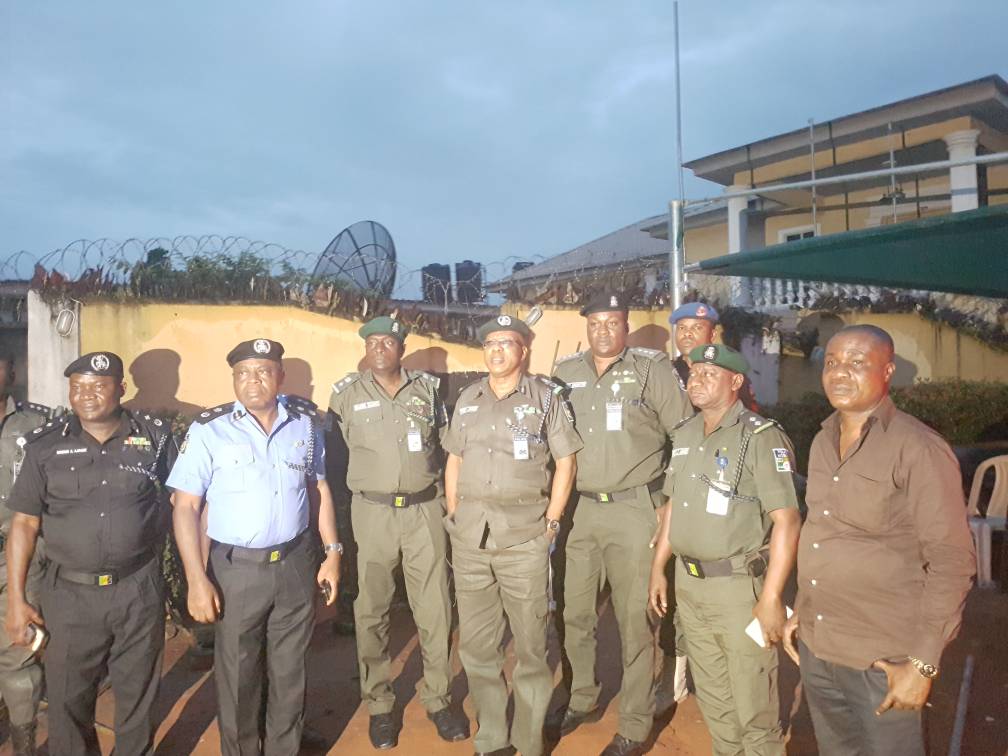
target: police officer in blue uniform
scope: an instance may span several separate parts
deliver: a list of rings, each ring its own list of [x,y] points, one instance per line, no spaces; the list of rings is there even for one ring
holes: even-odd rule
[[[94,723],[95,705],[100,682],[107,671],[115,698],[116,754],[151,754],[155,722],[153,708],[159,685],[164,637],[164,595],[159,556],[167,523],[166,492],[161,488],[177,452],[167,422],[120,407],[124,391],[122,359],[110,352],[94,352],[81,357],[68,365],[70,415],[51,422],[29,434],[23,463],[8,502],[14,512],[7,546],[8,586],[6,630],[13,643],[29,645],[33,637],[28,623],[47,628],[51,636],[45,660],[48,701],[49,752],[61,756],[100,754]],[[41,593],[41,614],[28,603],[25,586],[38,535],[44,529],[48,562]]]
[[[316,595],[320,586],[328,587],[328,603],[335,602],[342,548],[337,535],[332,498],[325,480],[324,447],[316,407],[307,400],[278,394],[284,377],[281,359],[284,349],[280,343],[261,338],[240,343],[228,355],[236,400],[201,413],[190,428],[167,484],[174,489],[174,530],[189,586],[188,609],[196,621],[215,622],[215,666],[221,751],[226,756],[298,753],[303,728],[306,685],[306,652],[313,630]],[[207,533],[211,540],[209,572],[201,555],[201,516],[205,501],[208,512]],[[325,560],[318,566],[318,534],[323,538]],[[309,532],[310,523],[317,521],[319,534]],[[262,711],[267,675],[265,718]]]

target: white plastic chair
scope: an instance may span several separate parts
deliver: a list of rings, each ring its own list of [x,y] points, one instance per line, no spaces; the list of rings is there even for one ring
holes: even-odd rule
[[[994,587],[991,572],[991,543],[993,530],[1008,530],[1008,460],[1008,455],[1001,455],[986,460],[978,466],[974,475],[969,496],[967,514],[976,552],[978,585],[985,588]],[[987,471],[994,470],[994,485],[985,516],[979,514],[978,505],[984,477]]]

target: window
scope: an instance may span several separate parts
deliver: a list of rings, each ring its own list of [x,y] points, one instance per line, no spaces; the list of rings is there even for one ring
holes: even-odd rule
[[[778,243],[787,243],[815,237],[821,233],[821,229],[818,223],[815,227],[811,225],[782,229],[778,233]]]

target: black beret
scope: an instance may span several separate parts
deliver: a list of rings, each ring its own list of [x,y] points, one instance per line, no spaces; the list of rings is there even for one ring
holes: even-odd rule
[[[743,375],[747,374],[750,367],[745,357],[739,352],[723,344],[710,344],[695,346],[688,354],[691,364],[704,363],[712,364]]]
[[[226,358],[229,365],[233,367],[236,363],[248,359],[265,359],[280,362],[285,349],[279,342],[264,338],[260,338],[240,343],[229,352]]]
[[[480,326],[477,331],[477,337],[480,342],[484,341],[489,333],[504,331],[509,331],[517,333],[521,335],[527,344],[531,337],[532,333],[527,324],[519,318],[507,315],[502,315],[487,321]]]
[[[580,312],[581,316],[586,316],[598,312],[620,311],[624,312],[628,312],[629,308],[623,296],[614,291],[600,293],[593,297],[581,308]]]
[[[119,356],[111,352],[92,352],[81,356],[69,364],[64,371],[64,376],[68,377],[74,374],[86,374],[122,378],[124,374],[123,363]]]

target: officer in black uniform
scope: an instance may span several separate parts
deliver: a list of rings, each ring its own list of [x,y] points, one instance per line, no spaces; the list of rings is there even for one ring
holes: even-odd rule
[[[68,365],[70,415],[48,423],[30,434],[24,462],[11,494],[10,507],[14,512],[7,546],[8,586],[6,630],[14,643],[31,644],[33,624],[51,633],[46,659],[50,753],[65,756],[101,754],[93,721],[99,682],[108,672],[116,702],[114,723],[117,755],[151,754],[154,730],[153,706],[158,690],[164,641],[164,594],[159,555],[167,523],[167,499],[162,486],[178,452],[168,425],[161,420],[126,410],[119,405],[124,392],[122,359],[110,352],[91,352]],[[26,600],[25,585],[38,534],[44,528],[48,562],[41,593],[41,615]]]

